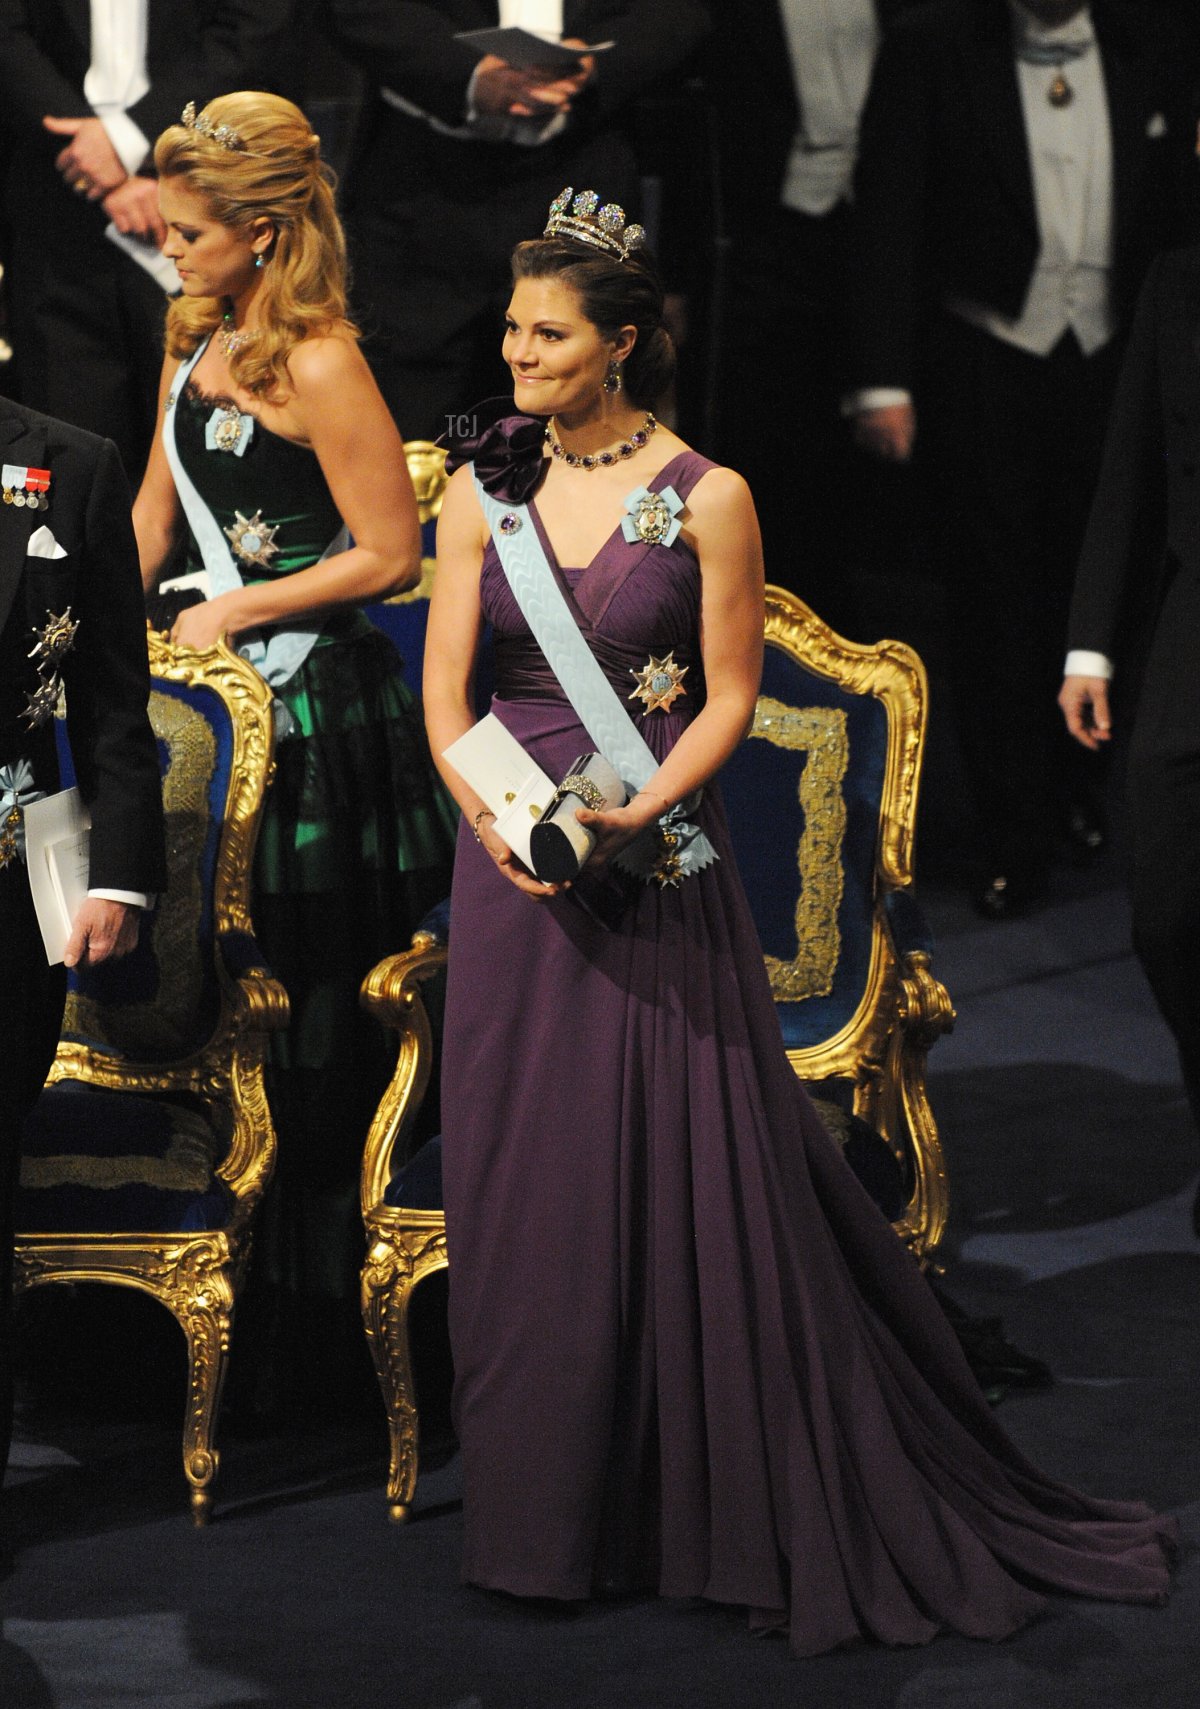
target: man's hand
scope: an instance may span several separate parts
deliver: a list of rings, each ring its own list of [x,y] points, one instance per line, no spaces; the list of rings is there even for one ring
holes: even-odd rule
[[[549,68],[516,68],[494,55],[486,55],[476,64],[473,103],[478,113],[504,117],[547,117],[555,111],[568,111],[575,96],[594,73],[594,57],[582,56],[577,70],[567,75]],[[571,42],[563,45],[585,45]]]
[[[78,910],[64,956],[64,966],[86,968],[125,956],[137,946],[142,909],[131,904],[95,897],[85,897]]]
[[[53,134],[71,139],[55,159],[56,168],[71,188],[93,200],[98,200],[124,182],[128,175],[99,118],[60,118],[45,116],[42,125]]]
[[[862,449],[886,461],[905,462],[911,458],[916,432],[916,414],[911,402],[860,411],[853,417],[853,432],[856,444]]]
[[[103,198],[103,207],[118,231],[139,239],[160,249],[166,240],[166,228],[158,209],[158,180],[141,176],[131,176]]]
[[[1111,720],[1108,695],[1109,685],[1105,678],[1078,675],[1066,675],[1058,699],[1070,734],[1084,746],[1094,751],[1111,739]]]

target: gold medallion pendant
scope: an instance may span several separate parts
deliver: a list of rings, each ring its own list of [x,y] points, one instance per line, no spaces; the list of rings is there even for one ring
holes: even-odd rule
[[[239,511],[235,511],[235,522],[224,530],[236,555],[242,562],[266,569],[280,550],[273,542],[279,526],[264,523],[260,507],[249,520]]]
[[[1072,87],[1060,70],[1056,75],[1050,85],[1047,96],[1049,103],[1056,108],[1064,108],[1072,103],[1074,96],[1074,92]]]
[[[3,828],[0,832],[0,871],[18,858],[20,851],[18,834],[22,821],[22,813],[20,807],[14,804],[3,818]]]
[[[647,711],[660,710],[669,711],[677,698],[688,693],[681,680],[690,667],[678,665],[674,660],[673,649],[662,659],[651,656],[647,665],[640,670],[630,668],[637,681],[637,687],[628,695],[629,700],[642,700]]]

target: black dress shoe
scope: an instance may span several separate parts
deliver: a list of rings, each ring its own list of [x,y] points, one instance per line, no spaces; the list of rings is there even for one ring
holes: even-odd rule
[[[1076,801],[1069,806],[1063,830],[1063,839],[1067,859],[1073,864],[1082,867],[1090,864],[1101,855],[1107,844],[1107,829],[1104,814],[1098,805],[1087,801]]]
[[[1026,911],[1042,892],[1044,885],[1031,877],[1014,871],[1007,874],[998,874],[988,879],[972,892],[972,902],[977,912],[986,918],[1001,920],[1015,917]]]

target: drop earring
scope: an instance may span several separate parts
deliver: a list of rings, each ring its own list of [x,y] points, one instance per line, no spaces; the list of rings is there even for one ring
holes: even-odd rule
[[[605,392],[611,395],[619,394],[622,389],[622,377],[621,364],[614,358],[609,364],[603,382],[603,388]]]
[[[261,269],[264,265],[264,257],[262,253],[257,253],[255,261],[255,266],[256,270]]]

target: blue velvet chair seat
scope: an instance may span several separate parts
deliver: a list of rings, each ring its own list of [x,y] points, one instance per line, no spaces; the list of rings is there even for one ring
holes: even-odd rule
[[[185,1094],[139,1095],[64,1080],[44,1090],[25,1131],[18,1212],[20,1228],[41,1233],[106,1233],[118,1228],[145,1233],[197,1232],[225,1227],[235,1200],[216,1172],[228,1149],[228,1136],[217,1133],[202,1102]]]
[[[436,1211],[443,1209],[442,1162],[442,1138],[440,1134],[425,1143],[392,1178],[385,1192],[384,1201],[390,1208]]]

